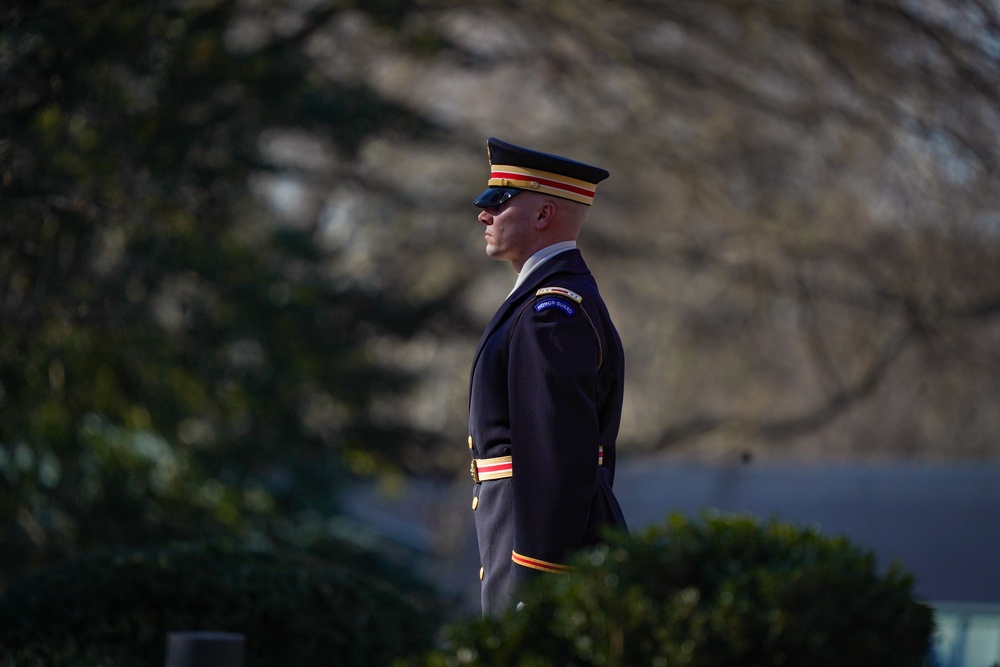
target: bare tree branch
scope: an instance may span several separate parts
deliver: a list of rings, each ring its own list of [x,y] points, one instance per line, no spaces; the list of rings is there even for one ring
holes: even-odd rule
[[[893,363],[912,341],[914,332],[909,329],[902,329],[891,336],[873,358],[863,373],[851,383],[830,394],[822,403],[797,415],[773,418],[759,418],[736,415],[715,416],[702,415],[668,427],[660,435],[656,448],[667,449],[715,431],[724,430],[737,430],[744,435],[765,439],[771,442],[782,441],[819,430],[872,394],[889,371]]]

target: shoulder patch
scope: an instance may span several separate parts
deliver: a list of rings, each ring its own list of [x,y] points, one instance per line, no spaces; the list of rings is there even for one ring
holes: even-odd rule
[[[583,297],[572,291],[562,287],[553,286],[551,287],[544,287],[537,290],[535,294],[536,297],[547,295],[559,295],[570,299],[576,302],[577,304],[582,303]]]
[[[534,305],[534,309],[536,312],[540,312],[548,308],[556,307],[564,311],[567,315],[572,316],[575,312],[574,307],[562,300],[553,298],[549,298],[538,302]]]

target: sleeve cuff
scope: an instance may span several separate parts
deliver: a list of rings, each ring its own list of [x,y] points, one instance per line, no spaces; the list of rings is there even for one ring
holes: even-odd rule
[[[515,564],[532,569],[544,572],[563,574],[567,573],[572,569],[568,566],[522,555],[513,550],[512,555],[512,560]]]

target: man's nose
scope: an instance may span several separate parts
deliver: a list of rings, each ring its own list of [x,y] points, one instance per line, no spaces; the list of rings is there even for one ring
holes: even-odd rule
[[[481,223],[486,224],[491,224],[492,218],[486,210],[482,210],[478,215],[478,219]]]

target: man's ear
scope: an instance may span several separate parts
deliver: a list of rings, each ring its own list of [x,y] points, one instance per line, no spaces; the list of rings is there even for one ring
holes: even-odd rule
[[[544,201],[537,210],[535,227],[539,230],[543,230],[549,226],[555,217],[557,208],[554,202],[548,201]]]

